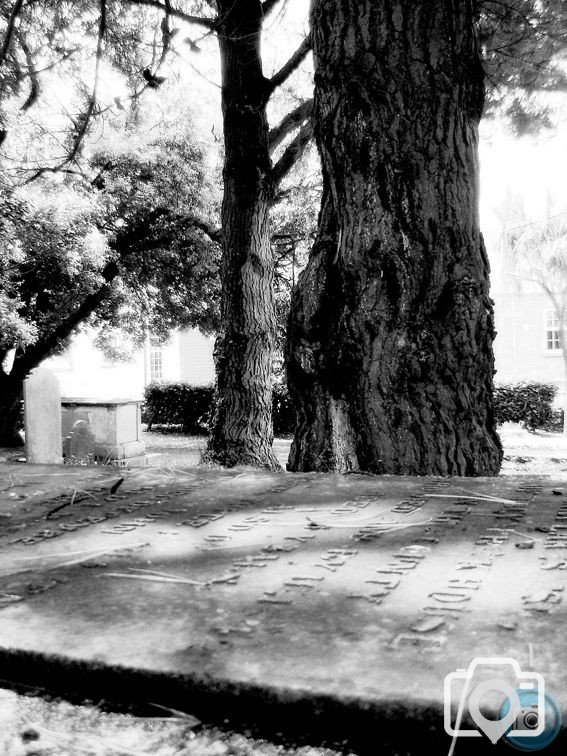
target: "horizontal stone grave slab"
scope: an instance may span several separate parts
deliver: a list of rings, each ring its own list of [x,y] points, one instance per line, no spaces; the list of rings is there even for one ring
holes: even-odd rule
[[[121,668],[178,679],[184,677],[268,692],[273,696],[307,696],[384,710],[396,704],[434,711],[432,726],[441,730],[445,675],[466,667],[476,657],[514,657],[520,665],[543,674],[548,688],[563,709],[567,703],[567,670],[564,631],[567,566],[567,487],[544,478],[450,479],[258,473],[246,471],[174,470],[147,469],[127,472],[103,471],[84,482],[75,478],[40,497],[20,467],[4,466],[3,514],[0,518],[0,644],[8,653],[29,652],[102,668]]]

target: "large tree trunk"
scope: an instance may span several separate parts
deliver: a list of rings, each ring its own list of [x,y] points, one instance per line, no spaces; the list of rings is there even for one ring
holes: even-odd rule
[[[499,471],[502,452],[493,417],[493,312],[488,283],[489,268],[478,223],[477,127],[483,104],[483,76],[474,40],[472,0],[397,0],[315,0],[311,11],[315,65],[315,122],[325,187],[318,239],[294,293],[288,343],[288,380],[299,418],[288,467],[293,470],[360,470],[393,474],[494,475]]]
[[[221,270],[222,284],[221,330],[215,348],[217,380],[216,406],[206,458],[226,466],[245,464],[274,469],[280,467],[272,451],[273,436],[271,411],[272,358],[275,341],[275,312],[273,296],[273,260],[270,242],[268,213],[273,191],[271,178],[266,109],[268,90],[261,68],[260,41],[262,6],[260,0],[221,0],[218,13],[223,22],[218,31],[222,65],[222,96],[225,154],[224,173],[224,195],[222,211],[223,255]]]

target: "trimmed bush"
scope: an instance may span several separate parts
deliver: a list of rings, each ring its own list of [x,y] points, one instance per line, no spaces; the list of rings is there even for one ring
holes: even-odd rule
[[[549,431],[562,433],[564,428],[564,409],[553,409],[552,416],[549,422],[544,428],[545,430]]]
[[[529,430],[534,430],[538,428],[547,428],[551,426],[554,418],[553,401],[557,392],[557,387],[552,384],[532,382],[526,383],[496,385],[494,392],[494,400],[495,418],[497,423],[512,422],[521,423]]]
[[[214,388],[210,386],[194,386],[181,382],[176,383],[153,383],[146,387],[142,420],[147,423],[150,431],[153,424],[181,426],[184,432],[193,435],[203,435],[207,433],[212,415]],[[543,429],[560,429],[560,419],[557,411],[552,406],[557,390],[556,385],[534,382],[529,383],[509,384],[495,386],[494,395],[495,418],[497,423],[512,422],[522,423],[528,430]],[[287,389],[284,385],[276,384],[273,391],[273,412],[274,434],[279,437],[293,434],[295,423],[295,415]]]
[[[153,383],[147,386],[145,390],[142,420],[148,424],[148,431],[154,424],[167,425],[177,425],[182,426],[184,432],[193,435],[202,435],[207,433],[214,392],[213,386],[194,386],[180,382],[173,383]]]
[[[175,383],[153,383],[147,386],[145,391],[142,421],[148,424],[148,431],[154,425],[180,425],[185,433],[193,435],[202,435],[207,433],[212,415],[214,388],[210,386],[194,386],[181,382]],[[273,413],[274,433],[278,436],[293,434],[295,420],[290,398],[286,388],[276,384],[273,391]]]

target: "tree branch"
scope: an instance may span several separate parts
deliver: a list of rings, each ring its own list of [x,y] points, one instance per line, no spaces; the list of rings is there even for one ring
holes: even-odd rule
[[[223,237],[221,228],[217,228],[205,220],[192,215],[185,215],[186,219],[196,228],[200,230],[204,233],[214,242],[221,244]]]
[[[79,325],[87,319],[108,296],[112,288],[112,282],[118,276],[119,270],[116,261],[110,261],[102,271],[102,276],[105,282],[100,288],[88,295],[74,312],[73,312],[49,334],[23,352],[20,356],[15,359],[11,374],[24,378],[28,372],[53,353],[61,343],[71,335]]]
[[[81,51],[82,47],[79,46],[68,51],[62,54],[60,58],[46,65],[42,68],[36,70],[36,74],[38,75],[51,70],[70,58],[77,53]]]
[[[214,242],[220,244],[222,240],[222,230],[206,220],[192,213],[176,212],[165,206],[159,206],[141,216],[122,231],[119,237],[112,246],[122,259],[143,239],[144,250],[153,249],[168,245],[187,227],[200,230]]]
[[[81,121],[70,152],[59,164],[53,167],[44,167],[39,169],[23,183],[26,185],[31,183],[42,175],[47,172],[55,173],[63,169],[75,160],[88,129],[89,123],[97,104],[97,95],[100,76],[100,72],[104,49],[104,44],[107,27],[106,21],[107,13],[107,9],[106,0],[100,0],[100,15],[97,39],[94,78],[93,85],[86,112],[81,115]]]
[[[271,14],[271,13],[281,0],[265,0],[262,4],[262,10],[264,18]]]
[[[23,169],[24,170],[34,171],[33,175],[26,179],[23,183],[24,186],[33,182],[42,176],[48,173],[62,173],[68,175],[73,175],[78,176],[84,179],[86,178],[85,174],[79,170],[65,168],[64,163],[53,167],[45,166],[39,168]]]
[[[307,56],[311,48],[311,35],[308,35],[303,41],[299,47],[291,57],[267,82],[267,89],[270,94],[278,87],[286,81],[289,77],[300,65]]]
[[[96,53],[94,79],[92,91],[89,103],[74,143],[72,150],[63,163],[63,165],[72,162],[75,158],[79,150],[87,131],[90,119],[96,106],[99,78],[104,48],[104,42],[106,31],[106,15],[107,9],[106,4],[106,0],[100,0],[100,14]]]
[[[21,107],[21,110],[25,112],[34,104],[39,96],[40,90],[40,82],[37,70],[35,68],[33,57],[24,35],[18,30],[18,37],[20,44],[25,56],[31,83],[29,95],[24,103]]]
[[[313,105],[313,98],[303,102],[283,118],[279,124],[271,129],[269,133],[269,149],[271,153],[276,149],[290,132],[301,125],[305,120],[311,116]]]
[[[74,332],[76,328],[95,312],[98,307],[105,301],[111,292],[113,283],[120,273],[118,261],[112,260],[106,264],[101,273],[104,283],[95,291],[87,295],[76,310],[69,314],[65,320],[56,327],[53,331],[38,342],[27,348],[15,362],[12,370],[12,374],[24,377],[30,370],[52,354],[58,346]],[[188,221],[191,225],[207,234],[213,241],[220,243],[222,237],[220,229],[216,229],[206,221],[190,215],[183,215],[179,221]],[[123,248],[114,248],[122,260],[130,253],[131,249],[128,245]],[[153,214],[172,215],[171,211],[167,208],[157,208]]]
[[[144,5],[157,8],[174,17],[185,21],[189,23],[201,26],[209,30],[214,30],[216,27],[217,19],[195,16],[174,8],[168,3],[163,3],[158,0],[126,0],[126,2],[136,5]]]
[[[310,120],[304,124],[295,138],[288,146],[281,157],[272,169],[271,176],[273,186],[276,188],[291,169],[302,156],[313,137],[313,126]]]
[[[9,17],[5,37],[1,48],[0,49],[0,66],[4,63],[11,43],[15,28],[15,22],[21,9],[23,4],[23,0],[16,0]]]

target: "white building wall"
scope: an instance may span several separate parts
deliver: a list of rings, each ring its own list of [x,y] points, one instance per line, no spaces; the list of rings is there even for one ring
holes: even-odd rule
[[[131,361],[126,363],[112,363],[93,345],[94,334],[86,332],[77,334],[68,350],[63,355],[47,359],[41,364],[53,372],[59,380],[62,396],[72,398],[121,399],[139,399],[143,397],[145,385],[151,382],[150,359],[150,345],[136,353]],[[161,355],[161,380],[165,382],[184,381],[194,385],[208,385],[214,382],[214,366],[213,357],[214,337],[205,336],[195,329],[173,333],[168,342],[160,347]]]
[[[214,383],[215,373],[213,356],[214,342],[214,337],[204,335],[196,329],[181,331],[179,337],[180,379],[193,385],[210,385]]]
[[[140,399],[143,395],[145,374],[143,352],[138,352],[130,363],[114,363],[109,361],[102,352],[93,346],[94,336],[85,332],[77,334],[68,350],[60,356],[47,359],[41,365],[53,371],[60,382],[61,394],[64,397],[114,399]]]

